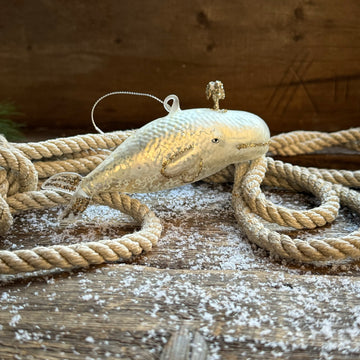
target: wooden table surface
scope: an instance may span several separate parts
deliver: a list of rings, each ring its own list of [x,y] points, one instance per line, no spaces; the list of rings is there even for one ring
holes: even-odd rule
[[[176,339],[173,334],[187,334],[190,343],[194,343],[191,336],[199,335],[203,342],[196,357],[196,347],[189,347],[194,359],[358,359],[360,355],[360,263],[329,264],[320,268],[313,266],[282,262],[270,258],[266,252],[250,244],[236,223],[231,205],[231,185],[196,183],[178,189],[137,196],[161,217],[164,228],[161,240],[154,250],[124,263],[115,263],[68,271],[57,271],[0,277],[0,359],[160,359],[189,359],[185,347],[175,355],[165,355]],[[94,240],[130,232],[139,227],[133,220],[117,211],[101,206],[91,206],[85,213],[81,222],[67,228],[59,228],[56,218],[59,208],[22,214],[17,217],[11,233],[0,239],[0,249],[18,249],[44,245]],[[301,237],[333,235],[338,236],[356,230],[360,225],[360,216],[344,208],[335,223],[324,228],[310,231],[281,230]],[[272,201],[296,208],[313,207],[318,201],[309,195],[266,189],[266,193]]]

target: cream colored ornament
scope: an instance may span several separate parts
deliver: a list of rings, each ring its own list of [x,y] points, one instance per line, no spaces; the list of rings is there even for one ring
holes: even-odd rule
[[[244,111],[228,110],[219,110],[218,101],[226,96],[221,82],[217,81],[208,85],[206,92],[208,98],[212,97],[215,103],[214,109],[201,108],[195,109],[181,110],[178,97],[174,95],[168,96],[163,103],[169,114],[145,125],[128,138],[96,168],[84,178],[74,173],[61,173],[53,176],[43,184],[43,189],[51,189],[74,193],[69,205],[62,214],[61,218],[70,218],[82,212],[95,194],[112,191],[117,191],[125,193],[147,193],[176,187],[201,180],[221,170],[229,165],[255,159],[261,156],[267,152],[270,135],[267,125],[260,117]],[[92,112],[99,101],[115,92],[104,96],[95,103]],[[131,93],[138,95],[150,96],[146,94]]]

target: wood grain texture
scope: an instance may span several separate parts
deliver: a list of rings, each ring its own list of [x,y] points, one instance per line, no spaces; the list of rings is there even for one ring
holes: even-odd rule
[[[360,356],[358,329],[358,294],[354,293],[360,289],[360,278],[331,276],[319,279],[311,275],[280,274],[276,272],[256,271],[214,271],[164,270],[144,267],[109,265],[66,275],[56,275],[50,278],[11,283],[2,287],[2,307],[1,322],[0,355],[3,360],[14,359],[15,354],[21,359],[82,359],[86,357],[94,359],[158,359],[165,344],[173,333],[183,324],[201,329],[207,341],[211,358],[232,359],[274,359],[278,358],[287,359],[354,359]]]
[[[160,356],[160,360],[206,360],[207,356],[207,348],[206,341],[202,335],[199,332],[195,331],[187,326],[182,326],[179,330],[175,331],[165,346]]]
[[[334,0],[311,1],[307,0],[279,2],[274,0],[221,2],[212,0],[178,1],[140,1],[122,2],[110,0],[65,2],[58,0],[32,2],[20,1],[5,2],[1,5],[0,22],[0,74],[2,81],[0,100],[13,99],[25,116],[22,120],[33,127],[73,128],[88,130],[90,126],[89,114],[93,102],[106,92],[117,90],[147,91],[162,98],[173,92],[180,96],[182,108],[209,107],[204,95],[205,87],[208,81],[218,79],[224,82],[228,94],[222,107],[247,110],[258,114],[267,121],[272,132],[277,133],[296,129],[333,131],[359,125],[360,101],[360,3],[356,0],[350,0],[345,3]],[[96,111],[96,118],[103,131],[137,127],[164,114],[163,108],[151,100],[134,97],[113,97],[105,100]]]

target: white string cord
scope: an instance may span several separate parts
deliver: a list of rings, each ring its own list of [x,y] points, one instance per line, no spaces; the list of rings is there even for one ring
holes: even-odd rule
[[[101,134],[105,134],[104,133],[96,124],[94,118],[94,111],[99,102],[103,100],[103,99],[112,95],[117,95],[121,94],[130,95],[144,96],[152,98],[158,101],[164,105],[164,101],[160,99],[153,95],[147,93],[143,93],[126,91],[114,91],[116,92],[111,92],[104,95],[97,100],[94,104],[91,111],[91,117],[92,123],[96,131]]]

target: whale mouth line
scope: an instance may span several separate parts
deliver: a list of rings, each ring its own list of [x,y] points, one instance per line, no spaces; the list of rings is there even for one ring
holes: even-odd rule
[[[240,144],[236,146],[238,150],[252,148],[257,147],[268,146],[270,142],[269,140],[268,142],[258,143],[254,143]]]

